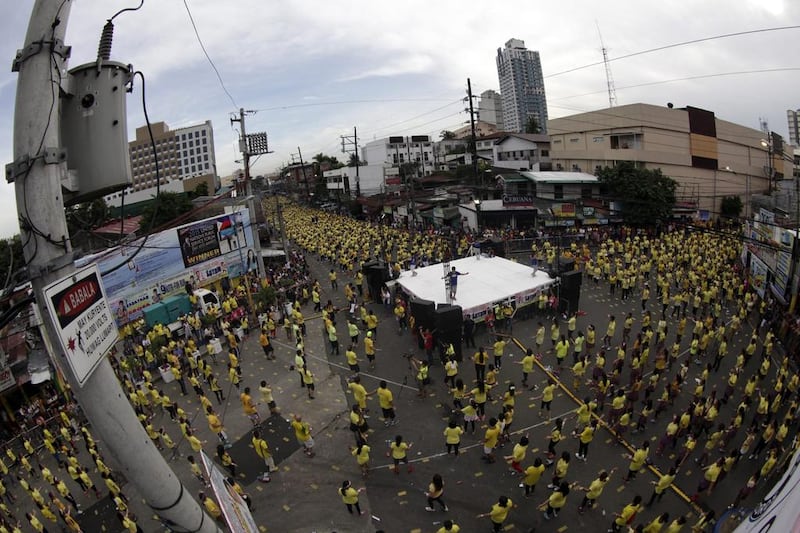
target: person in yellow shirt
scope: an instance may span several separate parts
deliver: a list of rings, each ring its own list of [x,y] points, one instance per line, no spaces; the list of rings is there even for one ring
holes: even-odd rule
[[[512,454],[503,458],[510,464],[510,472],[513,473],[525,474],[521,464],[525,459],[529,442],[528,436],[526,435],[521,437],[520,441],[513,447]]]
[[[554,517],[557,517],[560,509],[564,507],[566,503],[566,498],[570,491],[570,484],[563,480],[559,485],[557,489],[552,492],[546,501],[542,506],[547,505],[543,515],[546,521]]]
[[[523,387],[528,387],[528,377],[534,370],[535,356],[532,350],[529,347],[521,361],[516,363],[522,365],[522,370],[523,378],[521,383]]]
[[[252,399],[250,387],[245,387],[243,392],[240,395],[240,400],[244,414],[249,418],[254,427],[261,425],[261,420],[256,405]]]
[[[632,501],[624,507],[620,513],[616,513],[611,528],[614,533],[619,533],[623,527],[632,523],[641,507],[641,496],[636,495]]]
[[[371,447],[364,442],[360,442],[358,446],[352,448],[351,453],[356,459],[363,477],[367,477],[369,470],[370,455]]]
[[[386,427],[397,424],[396,414],[393,401],[394,400],[392,391],[388,387],[386,380],[380,380],[378,388],[374,391],[366,393],[369,394],[377,394],[382,412],[382,416]]]
[[[260,430],[257,429],[253,431],[251,442],[257,454],[264,462],[267,469],[259,478],[260,481],[265,482],[270,482],[270,473],[278,470],[276,467],[275,463],[267,442],[262,436]]]
[[[514,506],[513,501],[505,495],[498,497],[498,502],[492,505],[491,510],[487,513],[479,514],[475,517],[480,518],[489,517],[492,525],[493,531],[497,533],[501,531],[510,511]]]
[[[502,360],[507,341],[503,340],[504,335],[496,334],[496,339],[493,345],[493,355],[494,367],[500,372],[502,365]]]
[[[604,470],[599,473],[597,478],[591,482],[581,503],[578,508],[578,513],[583,514],[587,507],[590,509],[594,508],[596,501],[602,493],[606,485],[610,479],[610,474]]]
[[[631,457],[631,461],[628,468],[628,472],[622,480],[626,483],[633,479],[636,475],[644,466],[648,458],[649,450],[649,441],[644,441],[641,447],[637,448]]]
[[[666,473],[661,475],[657,481],[651,482],[655,486],[647,505],[648,508],[654,503],[660,501],[667,489],[671,486],[675,479],[677,474],[677,469],[673,467]]]
[[[216,502],[208,496],[201,490],[198,494],[198,498],[210,516],[216,520],[220,521],[223,519],[221,510]]]
[[[365,490],[364,488],[356,489],[352,487],[351,482],[346,480],[342,484],[341,488],[339,490],[340,495],[349,513],[353,514],[354,507],[359,516],[363,515],[364,513],[360,508],[359,502],[358,500],[359,494]]]
[[[310,458],[314,457],[315,453],[313,451],[314,441],[312,435],[312,429],[308,423],[303,421],[301,415],[294,415],[291,425],[295,433],[295,436],[299,443],[303,446],[305,454]]]
[[[660,533],[669,521],[669,513],[665,512],[660,515],[656,517],[642,529],[642,533]]]
[[[395,474],[399,474],[399,467],[400,463],[406,464],[408,473],[414,472],[413,466],[408,462],[407,451],[412,448],[413,443],[407,443],[403,441],[403,437],[401,435],[397,435],[390,445],[390,451],[394,464],[393,470]]]
[[[540,458],[536,458],[533,465],[529,466],[525,469],[524,476],[522,483],[524,487],[526,497],[533,494],[535,487],[542,475],[545,469],[545,466],[543,462]]]
[[[435,533],[460,533],[460,527],[451,520],[447,519],[442,522],[442,526]]]
[[[206,416],[208,425],[211,432],[218,436],[219,440],[225,447],[229,448],[230,444],[221,419],[215,414],[212,408],[208,407],[206,410]]]
[[[455,456],[459,456],[459,448],[461,440],[461,436],[465,431],[458,425],[456,421],[451,419],[448,424],[443,433],[445,440],[448,455],[453,451]]]
[[[494,449],[497,445],[500,433],[500,429],[496,418],[492,417],[489,420],[483,441],[483,454],[482,459],[488,463],[495,463],[495,458],[493,453]]]
[[[360,409],[365,412],[369,412],[366,403],[368,394],[366,388],[361,383],[360,376],[354,376],[350,381],[348,387]]]

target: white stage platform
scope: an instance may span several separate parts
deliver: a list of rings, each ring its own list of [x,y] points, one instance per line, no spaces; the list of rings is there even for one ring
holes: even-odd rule
[[[537,271],[534,277],[531,267],[498,257],[472,256],[450,262],[446,268],[444,262],[417,269],[414,277],[410,271],[403,271],[396,281],[409,294],[420,299],[432,301],[438,305],[451,303],[461,307],[465,315],[470,314],[476,322],[481,320],[493,303],[511,301],[516,308],[532,303],[542,290],[546,290],[556,282],[545,271]],[[444,273],[454,266],[458,271],[469,275],[459,277],[456,299],[449,302]]]

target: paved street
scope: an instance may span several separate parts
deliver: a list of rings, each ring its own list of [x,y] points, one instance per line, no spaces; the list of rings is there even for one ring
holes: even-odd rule
[[[263,467],[249,443],[251,424],[242,412],[235,389],[226,390],[226,402],[218,408],[234,444],[230,452],[238,466],[237,479],[253,498],[255,520],[268,531],[305,532],[436,531],[446,517],[459,524],[463,532],[490,530],[489,520],[475,515],[487,512],[500,495],[506,495],[517,505],[506,524],[506,531],[562,531],[569,530],[606,531],[616,513],[637,494],[648,500],[657,475],[644,471],[628,484],[621,482],[628,465],[628,443],[637,446],[649,440],[654,467],[664,471],[674,463],[675,452],[656,458],[654,451],[668,421],[667,413],[648,425],[643,435],[628,433],[621,443],[603,428],[595,438],[585,463],[573,457],[566,479],[575,485],[560,516],[546,522],[539,507],[550,493],[546,488],[554,468],[548,468],[530,498],[525,498],[518,476],[512,475],[500,455],[507,454],[523,434],[531,439],[525,466],[544,454],[553,422],[538,416],[538,395],[548,379],[539,367],[530,378],[540,390],[527,392],[521,385],[520,347],[509,347],[493,400],[487,406],[487,419],[498,414],[502,405],[497,399],[512,381],[518,388],[511,443],[498,451],[498,462],[488,465],[480,459],[485,422],[474,435],[464,434],[461,456],[446,455],[442,433],[451,414],[451,402],[440,365],[431,370],[433,383],[426,398],[417,398],[412,369],[402,354],[413,350],[422,355],[407,332],[399,336],[389,310],[372,304],[379,317],[377,365],[373,371],[362,362],[362,381],[367,390],[375,390],[379,379],[386,379],[395,396],[399,424],[385,429],[376,397],[370,398],[371,471],[364,481],[349,448],[354,444],[347,417],[353,398],[345,393],[348,371],[343,355],[328,356],[319,318],[312,314],[310,305],[303,310],[307,318],[306,352],[317,383],[316,399],[309,399],[299,384],[297,373],[289,370],[294,350],[281,330],[275,343],[278,361],[265,361],[255,334],[246,341],[242,355],[243,384],[255,390],[262,378],[272,383],[281,415],[266,418],[262,426],[280,467],[268,484],[255,480]],[[619,323],[628,311],[641,318],[638,296],[625,302],[609,297],[607,286],[584,281],[578,326],[581,331],[593,322],[602,337],[609,313],[617,315]],[[743,461],[709,497],[702,495],[698,503],[721,514],[760,461]],[[584,384],[574,391],[571,372],[563,371],[565,390],[558,389],[552,406],[553,418],[563,417],[565,436],[575,428],[576,400],[590,393]],[[160,385],[193,419],[193,424],[211,456],[217,439],[210,433],[193,392],[182,397],[176,383]],[[191,452],[175,424],[160,413],[154,425],[165,427],[179,445],[180,456],[171,457],[172,468],[194,495],[202,487],[189,471],[186,455]],[[669,490],[661,502],[638,513],[634,524],[645,523],[666,510],[672,518],[685,513],[693,524],[699,511],[678,494]],[[388,443],[398,434],[413,445],[410,455],[415,471],[396,474],[389,470]],[[313,426],[316,456],[310,459],[301,453],[287,422],[291,414],[300,414]],[[602,469],[615,469],[597,507],[580,515],[576,511],[586,488]],[[360,500],[365,517],[349,516],[337,492],[342,480],[351,480],[354,486],[367,488]],[[443,475],[448,512],[427,512],[424,491],[435,473]],[[700,479],[699,467],[690,458],[681,469],[674,485],[685,495],[693,495]],[[144,531],[159,531],[158,526],[131,487],[123,487]],[[110,503],[105,499],[81,519],[90,532],[104,517],[108,531],[120,531],[112,516],[94,513]],[[538,317],[514,323],[513,336],[523,346],[531,346]],[[322,281],[330,267],[309,257],[313,274]],[[734,357],[724,359],[722,369],[712,377],[721,388]],[[475,376],[470,361],[462,362],[459,375],[469,384]],[[686,386],[674,409],[685,410],[693,386]],[[577,452],[578,440],[569,436],[556,449]],[[742,333],[731,342],[730,354],[738,354],[745,338]],[[728,422],[737,399],[723,408],[718,420]],[[323,298],[343,307],[344,295],[325,292]],[[475,341],[488,347],[494,341],[480,328]],[[701,368],[691,363],[688,378],[693,383]],[[343,313],[338,321],[340,338],[346,338]],[[551,351],[541,361],[547,367],[556,361]],[[684,336],[681,358],[687,358],[688,337]],[[82,497],[84,508],[94,503],[92,498]],[[656,314],[656,302],[650,301],[650,310]],[[221,357],[215,371],[223,372]],[[265,407],[260,405],[262,416],[269,416]],[[112,458],[107,458],[112,470],[116,466]],[[80,491],[72,485],[73,492],[81,499]],[[744,432],[736,436],[737,447]],[[627,369],[622,382],[627,384]]]

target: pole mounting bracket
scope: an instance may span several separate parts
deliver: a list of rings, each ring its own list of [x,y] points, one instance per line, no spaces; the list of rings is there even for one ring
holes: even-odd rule
[[[12,72],[19,72],[21,64],[31,57],[37,55],[46,49],[51,53],[57,55],[66,60],[71,56],[71,46],[66,45],[59,39],[51,41],[41,40],[32,42],[24,48],[18,50],[12,63]]]
[[[26,154],[6,165],[5,170],[7,183],[13,183],[19,176],[28,174],[31,170],[34,164],[37,159],[42,159],[45,165],[60,164],[66,161],[67,155],[66,148],[60,147],[45,147],[39,156],[31,157]]]

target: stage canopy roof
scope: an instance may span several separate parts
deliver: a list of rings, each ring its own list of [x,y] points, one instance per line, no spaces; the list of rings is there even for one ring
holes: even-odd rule
[[[438,305],[451,303],[462,307],[465,314],[469,314],[476,319],[481,319],[487,307],[496,302],[512,300],[517,307],[530,303],[537,294],[554,284],[555,280],[542,270],[535,273],[531,267],[499,257],[476,256],[451,261],[447,267],[444,262],[416,269],[417,275],[413,276],[411,271],[403,271],[396,281],[409,294],[420,299],[432,301]],[[456,298],[453,302],[449,301],[445,281],[442,276],[454,266],[458,272],[469,274],[459,277]]]

